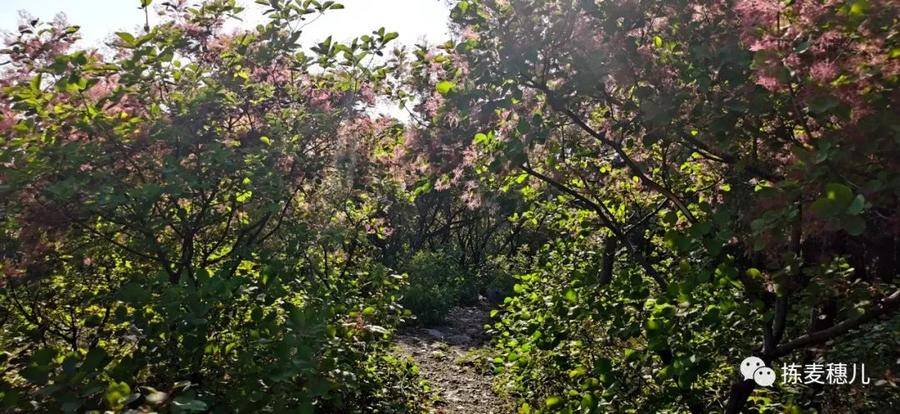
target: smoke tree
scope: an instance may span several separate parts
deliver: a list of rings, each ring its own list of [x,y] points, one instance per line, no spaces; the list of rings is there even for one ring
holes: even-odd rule
[[[4,43],[0,73],[0,402],[3,411],[314,412],[422,412],[430,400],[413,364],[389,352],[391,332],[414,312],[437,321],[455,304],[507,293],[491,324],[497,387],[522,412],[888,412],[897,407],[900,290],[897,279],[900,181],[896,84],[900,73],[896,2],[881,0],[669,0],[453,0],[451,42],[390,50],[398,34],[382,29],[342,44],[327,38],[310,49],[301,47],[302,32],[315,18],[343,5],[310,0],[260,0],[266,22],[249,29],[225,29],[245,12],[236,0],[142,2],[143,12],[159,11],[162,21],[138,33],[116,32],[100,50],[79,46],[77,26],[28,18]],[[736,364],[753,354],[780,373],[782,363],[863,363],[872,382],[863,388],[781,383],[761,388],[739,374]],[[409,108],[408,123],[375,114],[383,97]]]
[[[394,122],[367,115],[386,68],[378,57],[397,34],[381,30],[343,45],[327,39],[310,53],[300,50],[300,33],[311,18],[343,6],[331,1],[267,1],[266,22],[250,30],[224,30],[225,23],[243,12],[234,0],[214,0],[194,6],[183,1],[158,4],[163,21],[141,33],[117,32],[104,50],[76,48],[78,29],[59,21],[26,20],[7,42],[2,77],[0,168],[0,254],[3,368],[0,391],[3,410],[26,409],[48,412],[135,408],[172,412],[231,411],[367,412],[413,408],[425,400],[409,364],[386,354],[386,334],[402,316],[396,301],[405,279],[373,259],[373,241],[389,231],[378,218],[378,191],[393,191],[375,150],[396,140]]]
[[[521,194],[530,208],[509,218],[547,236],[545,243],[523,246],[526,263],[495,327],[502,386],[519,400],[520,412],[659,411],[722,412],[799,407],[884,410],[898,403],[888,389],[897,380],[889,368],[896,357],[899,291],[897,286],[898,164],[896,2],[743,1],[454,1],[455,42],[421,52],[405,69],[410,72],[403,98],[419,99],[432,146],[423,151],[433,164],[480,175],[479,188]],[[811,385],[755,390],[754,383],[736,375],[735,366],[748,355],[759,355],[766,363],[863,362],[880,384],[855,395]],[[470,154],[461,159],[446,158],[447,153]]]

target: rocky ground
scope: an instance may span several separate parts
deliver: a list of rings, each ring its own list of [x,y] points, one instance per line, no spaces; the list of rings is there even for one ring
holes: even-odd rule
[[[434,412],[440,414],[498,414],[511,412],[492,390],[492,378],[487,358],[489,354],[486,344],[488,338],[482,326],[489,320],[487,311],[479,307],[458,307],[451,310],[444,325],[426,328],[416,327],[405,330],[398,337],[398,351],[411,357],[420,368],[420,374],[434,388],[438,398],[434,407]]]

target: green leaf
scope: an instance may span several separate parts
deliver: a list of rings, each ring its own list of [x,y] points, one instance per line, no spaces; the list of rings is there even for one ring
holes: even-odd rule
[[[530,176],[526,173],[522,173],[518,175],[515,180],[517,184],[521,184],[525,182],[528,178]]]
[[[271,139],[267,136],[262,136],[259,138],[261,142],[265,143],[267,145],[271,145],[272,143]]]
[[[851,3],[849,9],[849,13],[851,17],[858,18],[863,17],[866,13],[869,7],[867,0],[856,0]]]
[[[646,330],[649,332],[653,332],[658,331],[662,329],[662,325],[656,318],[652,317],[647,319],[646,324]]]
[[[35,93],[36,94],[40,93],[41,84],[42,82],[42,78],[43,74],[39,72],[32,78],[29,85],[31,89],[31,91]]]
[[[578,367],[569,371],[568,374],[570,378],[575,378],[583,376],[586,374],[586,370],[582,367]]]
[[[836,108],[840,105],[840,101],[833,97],[829,95],[820,95],[814,97],[810,100],[809,107],[812,112],[820,114],[824,113]]]
[[[446,95],[447,94],[454,89],[455,85],[455,84],[447,80],[439,82],[436,86],[436,91],[442,95]]]
[[[122,407],[125,401],[131,393],[131,388],[126,382],[110,382],[108,386],[104,397],[109,408],[118,409]]]
[[[243,203],[249,201],[251,198],[253,193],[251,190],[247,190],[236,195],[236,196],[235,200],[239,203]]]
[[[845,205],[849,204],[852,198],[853,194],[851,189],[847,186],[842,184],[836,183],[830,183],[826,185],[826,195],[828,199],[840,205]]]
[[[386,34],[385,34],[382,40],[384,44],[399,37],[399,34],[396,32],[390,32]]]
[[[565,298],[568,302],[573,303],[577,301],[577,295],[575,291],[571,288],[569,288],[565,293]]]
[[[828,183],[824,193],[819,199],[812,203],[811,208],[813,212],[821,216],[833,216],[843,212],[848,209],[853,201],[853,192],[848,186],[837,183]]]
[[[609,374],[612,370],[612,363],[610,359],[605,358],[601,358],[595,362],[595,369],[597,373],[601,375],[605,375]],[[627,360],[627,357],[634,353],[634,349],[627,349],[625,353]]]
[[[677,215],[678,214],[672,211],[667,211],[662,215],[662,219],[663,223],[668,224],[666,225],[672,226],[676,224],[678,219]]]
[[[852,236],[858,236],[864,233],[866,226],[865,221],[862,217],[858,216],[851,216],[842,221],[843,228]]]
[[[21,371],[21,376],[33,384],[42,385],[48,381],[50,372],[52,368],[51,364],[52,360],[56,355],[56,351],[51,348],[42,348],[34,353],[29,360],[27,367]]]
[[[128,45],[132,45],[135,43],[135,39],[133,35],[127,32],[116,32],[115,34],[124,42]]]
[[[325,378],[316,376],[312,378],[308,381],[307,386],[311,395],[317,397],[326,395],[331,388],[332,388],[332,384]]]
[[[150,298],[149,292],[141,285],[135,282],[129,282],[121,287],[118,292],[118,297],[125,302],[129,304],[140,304]]]
[[[193,412],[201,412],[207,410],[207,404],[203,401],[194,398],[189,396],[178,396],[173,401],[173,405],[184,411]]]
[[[545,401],[545,406],[548,408],[552,408],[557,406],[561,404],[562,403],[562,399],[560,397],[556,396],[550,396],[552,397],[548,397]]]
[[[846,214],[851,215],[857,215],[861,213],[864,209],[865,205],[865,198],[861,195],[857,195],[846,211]]]
[[[706,222],[697,223],[692,226],[689,230],[689,232],[693,237],[698,239],[707,234],[711,231],[712,227],[712,223]]]
[[[104,349],[98,346],[90,350],[84,358],[81,368],[82,371],[89,372],[93,372],[102,368],[108,364],[108,355]]]

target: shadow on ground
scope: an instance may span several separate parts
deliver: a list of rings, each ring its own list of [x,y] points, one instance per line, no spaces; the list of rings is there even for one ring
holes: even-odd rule
[[[441,414],[498,414],[510,412],[502,401],[492,390],[492,377],[489,365],[488,337],[483,328],[489,321],[487,306],[477,307],[456,307],[450,311],[443,325],[431,327],[409,327],[398,335],[397,346],[402,353],[411,357],[420,368],[420,375],[434,387],[438,397],[433,412]]]

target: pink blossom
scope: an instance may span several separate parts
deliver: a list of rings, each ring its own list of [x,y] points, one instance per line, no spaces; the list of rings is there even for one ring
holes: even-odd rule
[[[184,31],[186,35],[192,37],[197,38],[201,37],[205,35],[204,29],[198,25],[193,23],[184,23],[177,26],[180,29]]]
[[[479,34],[470,26],[466,26],[462,31],[461,34],[462,38],[466,40],[476,40],[479,38]]]
[[[0,133],[4,133],[10,130],[14,127],[17,122],[15,113],[11,109],[8,104],[0,104]]]
[[[833,62],[821,61],[813,64],[810,70],[810,77],[814,80],[821,83],[827,83],[837,77],[838,71],[838,67]]]
[[[797,68],[802,64],[800,56],[796,53],[791,53],[786,57],[782,61],[786,67],[791,68]]]
[[[326,90],[321,89],[312,93],[310,100],[310,104],[314,107],[324,112],[332,111],[333,105],[331,101],[332,95]]]
[[[818,37],[815,42],[811,45],[810,50],[816,54],[826,53],[828,50],[838,46],[842,43],[844,36],[842,33],[836,30],[829,30]]]
[[[114,75],[108,78],[103,78],[85,91],[85,96],[90,100],[95,102],[110,95],[115,90],[118,85],[119,75]]]
[[[483,199],[476,189],[478,189],[478,185],[476,181],[467,181],[464,185],[465,190],[463,192],[460,198],[465,204],[469,209],[473,210],[477,209],[483,205]]]
[[[366,84],[361,87],[359,93],[360,99],[365,103],[372,106],[375,102],[375,92],[371,85]]]
[[[433,94],[430,98],[426,99],[422,104],[422,109],[424,113],[430,117],[432,117],[436,115],[439,109],[443,106],[444,100],[443,96],[439,94]]]
[[[442,175],[436,181],[434,187],[435,190],[440,191],[444,191],[450,188],[450,180],[448,176],[446,175]]]
[[[223,51],[227,49],[232,45],[235,35],[233,34],[231,35],[221,35],[211,39],[207,46],[210,50],[215,52],[219,52]]]
[[[776,49],[778,45],[778,41],[771,36],[766,35],[761,38],[755,40],[749,45],[749,50],[754,52],[759,51]]]
[[[798,0],[795,4],[799,11],[797,15],[801,22],[811,25],[816,24],[820,17],[823,16],[834,3],[834,0]]]
[[[760,74],[757,78],[757,84],[762,86],[768,90],[772,91],[776,91],[780,90],[782,86],[777,78],[773,76],[766,74]]]
[[[735,6],[735,10],[739,16],[744,25],[750,27],[768,27],[774,24],[777,18],[777,15],[780,10],[780,6],[777,1],[769,0],[739,0]]]

